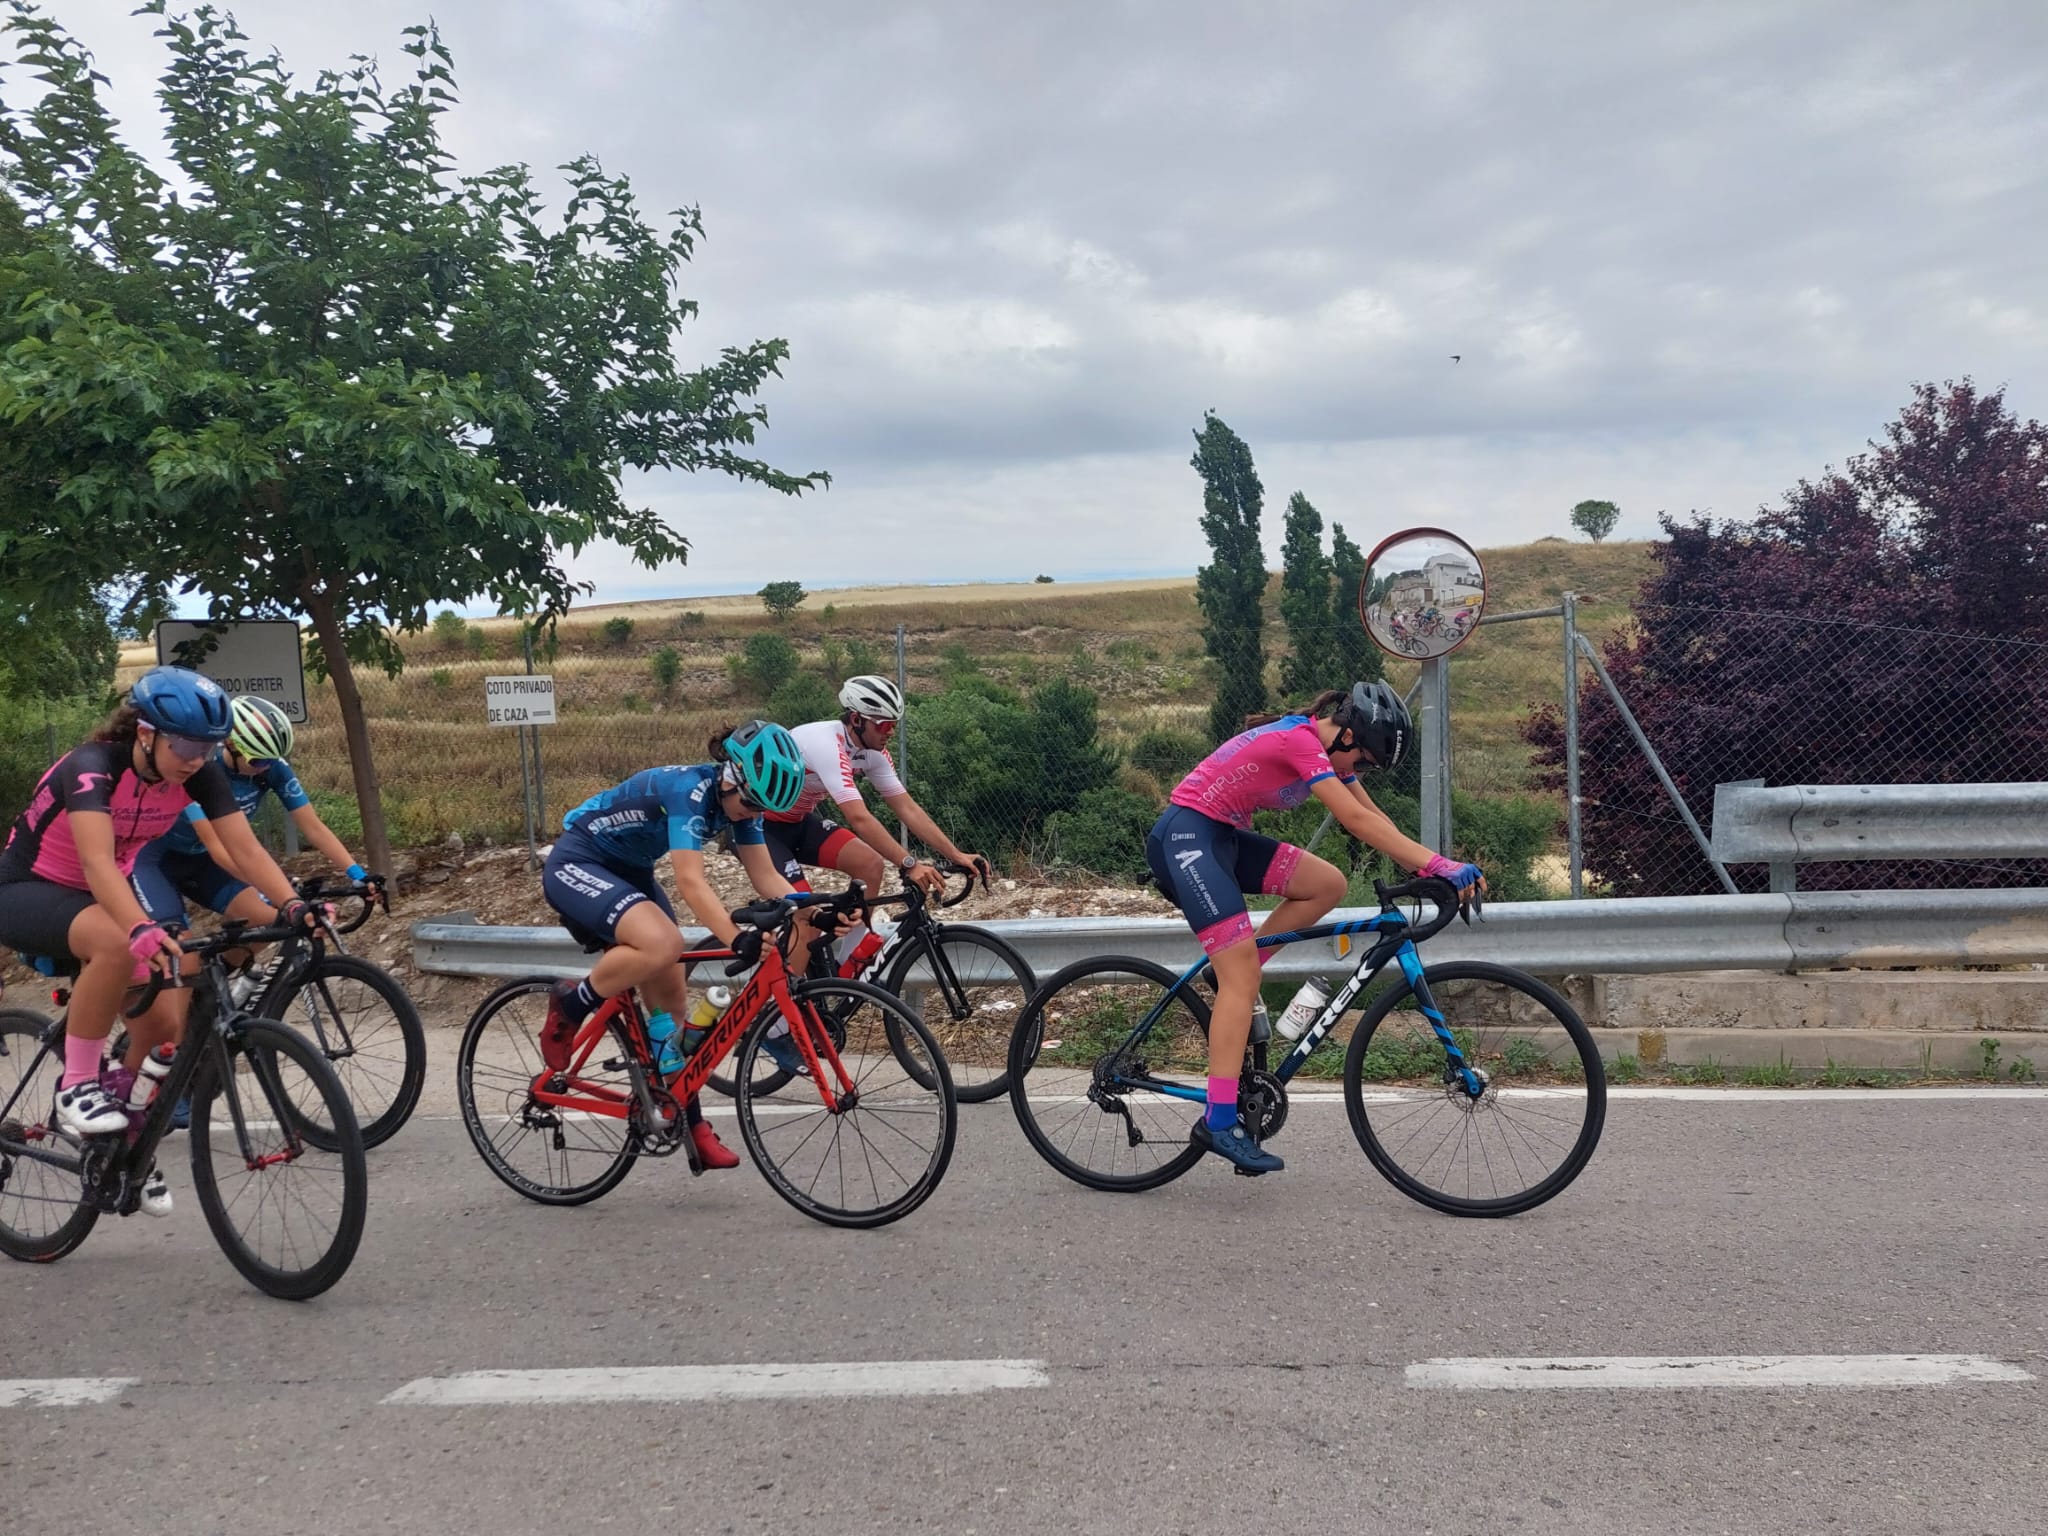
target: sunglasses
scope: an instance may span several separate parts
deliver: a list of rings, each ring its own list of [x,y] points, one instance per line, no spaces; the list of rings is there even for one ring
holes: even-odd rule
[[[218,749],[219,743],[158,731],[156,736],[180,759],[190,762],[202,762],[211,756]]]

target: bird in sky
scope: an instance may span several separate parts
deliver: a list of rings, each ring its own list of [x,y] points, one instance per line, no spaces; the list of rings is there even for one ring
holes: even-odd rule
[[[1461,361],[1461,354],[1451,354],[1451,360],[1455,364]]]

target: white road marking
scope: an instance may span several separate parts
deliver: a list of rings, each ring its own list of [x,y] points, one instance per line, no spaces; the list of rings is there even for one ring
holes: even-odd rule
[[[450,1406],[561,1403],[716,1401],[759,1399],[957,1395],[1050,1385],[1044,1361],[988,1360],[774,1364],[481,1371],[414,1380],[383,1399],[384,1404]]]
[[[1404,1376],[1409,1387],[1496,1390],[1640,1389],[1832,1387],[1863,1388],[2027,1382],[2035,1377],[2016,1366],[1980,1355],[1910,1355],[1806,1356],[1440,1358],[1409,1365]]]
[[[139,1378],[117,1377],[64,1378],[0,1380],[0,1407],[65,1407],[86,1406],[111,1402],[139,1382]]]

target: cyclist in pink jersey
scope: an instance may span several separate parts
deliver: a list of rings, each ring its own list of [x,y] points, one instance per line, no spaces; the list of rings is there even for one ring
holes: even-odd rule
[[[174,939],[145,913],[127,879],[142,848],[197,803],[214,824],[241,871],[280,908],[280,921],[308,922],[312,915],[247,825],[214,752],[231,728],[227,696],[211,680],[184,668],[157,667],[138,680],[125,703],[92,738],[46,772],[0,851],[0,942],[26,954],[81,962],[66,1021],[65,1065],[55,1105],[59,1126],[77,1137],[125,1132],[129,1123],[117,1090],[101,1079],[101,1054],[124,991],[155,970],[168,975],[184,958]],[[132,1072],[146,1052],[181,1032],[190,994],[171,990],[131,1025],[126,1070]],[[170,1194],[154,1171],[144,1189],[143,1210],[160,1215],[170,1211]]]
[[[1217,988],[1209,1035],[1208,1111],[1192,1132],[1195,1140],[1249,1174],[1279,1171],[1285,1164],[1259,1146],[1237,1119],[1238,1076],[1257,1000],[1261,960],[1244,893],[1250,889],[1284,897],[1258,931],[1280,933],[1314,925],[1342,900],[1348,886],[1344,873],[1323,859],[1250,830],[1253,814],[1260,809],[1290,809],[1317,798],[1349,833],[1406,869],[1450,879],[1461,891],[1485,884],[1477,866],[1449,861],[1403,835],[1355,781],[1361,763],[1391,770],[1407,751],[1413,728],[1404,704],[1390,686],[1382,682],[1328,691],[1292,714],[1248,718],[1246,730],[1217,749],[1182,780],[1146,841],[1147,862],[1161,890],[1179,906],[1212,962]]]

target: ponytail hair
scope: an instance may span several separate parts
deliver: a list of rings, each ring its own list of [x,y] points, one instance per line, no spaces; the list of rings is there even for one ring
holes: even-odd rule
[[[729,760],[726,744],[731,735],[741,727],[737,724],[729,724],[716,729],[707,742],[707,752],[711,761],[718,764],[726,764]]]
[[[131,703],[123,702],[97,727],[88,739],[92,742],[110,744],[132,750],[138,738],[142,718],[139,712]]]
[[[1271,724],[1289,715],[1301,715],[1313,718],[1330,718],[1349,695],[1347,690],[1325,690],[1306,703],[1280,713],[1250,715],[1245,718],[1244,728],[1248,730]]]

